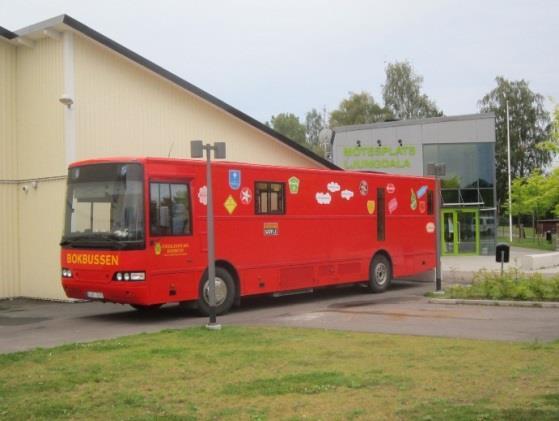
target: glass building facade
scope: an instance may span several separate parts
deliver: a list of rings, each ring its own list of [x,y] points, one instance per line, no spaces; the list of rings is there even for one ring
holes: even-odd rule
[[[433,163],[445,165],[446,173],[441,179],[441,223],[443,254],[493,254],[495,249],[496,228],[495,179],[494,143],[485,143],[423,144],[423,153],[424,175],[428,175],[428,166]]]

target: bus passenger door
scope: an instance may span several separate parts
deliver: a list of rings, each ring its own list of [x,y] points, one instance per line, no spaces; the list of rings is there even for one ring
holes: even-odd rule
[[[149,197],[150,203],[149,220],[150,240],[148,246],[152,282],[150,286],[156,295],[167,301],[178,301],[195,298],[197,289],[190,268],[192,261],[191,251],[192,243],[192,215],[190,185],[185,181],[150,181],[149,188]]]

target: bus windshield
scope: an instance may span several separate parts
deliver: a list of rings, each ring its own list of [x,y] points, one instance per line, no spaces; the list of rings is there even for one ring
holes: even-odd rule
[[[113,163],[109,164],[98,164],[69,168],[64,229],[61,245],[76,248],[97,248],[120,249],[131,248],[136,249],[144,247],[143,175],[143,170],[141,164],[132,164]]]

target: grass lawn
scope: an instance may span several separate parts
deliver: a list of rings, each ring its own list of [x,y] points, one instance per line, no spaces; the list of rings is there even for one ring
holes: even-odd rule
[[[514,343],[283,328],[250,328],[225,326],[222,331],[212,332],[199,328],[138,335],[117,339],[0,356],[0,419],[128,419],[254,419],[419,419],[424,420],[479,419],[559,419],[559,343]]]
[[[541,250],[554,251],[556,250],[555,243],[556,239],[550,243],[546,241],[544,237],[539,237],[534,234],[534,229],[530,227],[524,227],[526,238],[519,238],[518,228],[513,226],[513,240],[511,244],[512,246],[526,248],[531,248]],[[497,243],[509,243],[508,226],[499,226],[497,233]]]
[[[553,243],[549,243],[542,239],[528,238],[521,239],[513,237],[513,241],[512,241],[511,245],[515,247],[528,248],[550,251],[555,251],[555,246]],[[510,243],[508,237],[498,237],[497,240],[498,243]]]

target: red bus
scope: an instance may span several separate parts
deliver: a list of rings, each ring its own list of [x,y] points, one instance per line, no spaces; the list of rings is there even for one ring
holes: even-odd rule
[[[373,292],[381,292],[388,288],[393,277],[406,276],[433,269],[436,261],[436,242],[433,198],[435,185],[434,178],[355,172],[292,168],[215,161],[212,166],[215,219],[217,315],[226,312],[244,296],[291,293],[340,284],[363,283]],[[170,302],[195,303],[203,314],[209,313],[207,262],[207,193],[204,161],[155,158],[112,158],[77,162],[69,166],[64,233],[61,242],[61,281],[67,297],[128,304],[138,309],[153,309]]]

